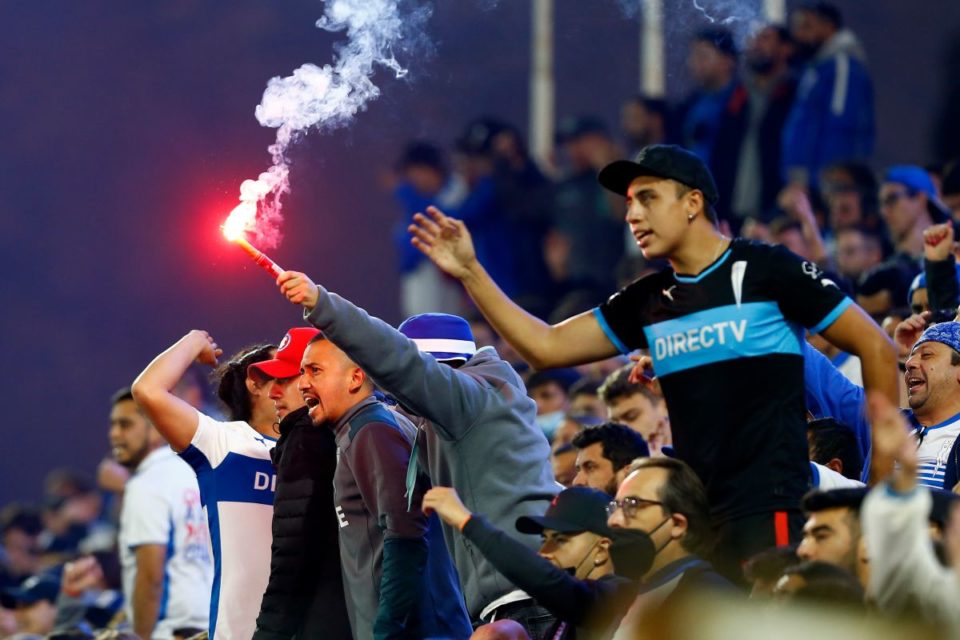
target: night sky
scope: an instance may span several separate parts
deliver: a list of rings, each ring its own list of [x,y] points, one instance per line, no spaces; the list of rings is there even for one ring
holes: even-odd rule
[[[40,498],[43,474],[65,464],[91,471],[106,452],[108,397],[131,380],[156,354],[192,328],[208,329],[228,353],[256,340],[278,341],[300,314],[280,297],[269,278],[221,236],[218,226],[236,201],[240,182],[267,168],[274,131],[260,127],[253,115],[268,77],[287,74],[305,62],[327,64],[341,35],[324,33],[313,26],[324,10],[320,0],[168,0],[156,3],[95,0],[39,2],[0,2],[0,23],[6,25],[0,65],[0,262],[6,277],[0,293],[6,415],[0,467],[0,501]],[[437,0],[425,34],[433,45],[401,60],[411,71],[402,81],[382,69],[375,78],[383,94],[347,128],[311,135],[290,150],[292,191],[285,200],[284,242],[272,255],[283,267],[300,270],[390,322],[399,322],[391,230],[396,214],[383,178],[405,140],[424,136],[448,145],[469,118],[492,113],[526,127],[529,9],[527,0]],[[838,2],[867,48],[876,85],[879,134],[876,164],[929,161],[946,81],[943,61],[960,28],[956,0]],[[637,22],[625,17],[618,0],[556,0],[557,113],[598,113],[614,125],[619,102],[637,88]],[[692,11],[692,0],[668,0],[668,88],[675,98],[687,88],[682,65],[689,34],[706,23]],[[702,0],[707,7],[734,4]]]

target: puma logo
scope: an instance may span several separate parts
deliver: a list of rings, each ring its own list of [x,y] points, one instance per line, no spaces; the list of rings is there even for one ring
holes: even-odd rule
[[[667,298],[673,303],[674,299],[672,293],[673,289],[675,289],[677,285],[673,285],[667,289],[662,290],[662,295]]]

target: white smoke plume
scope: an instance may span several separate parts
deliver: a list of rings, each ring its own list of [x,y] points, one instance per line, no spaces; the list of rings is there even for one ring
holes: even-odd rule
[[[271,78],[255,113],[261,125],[277,129],[276,142],[268,148],[273,161],[272,166],[255,180],[245,180],[241,186],[240,204],[234,212],[245,217],[243,228],[253,235],[255,242],[264,248],[273,248],[280,242],[281,197],[289,191],[289,163],[286,153],[289,146],[311,129],[329,129],[347,124],[372,100],[379,96],[380,90],[373,82],[372,77],[378,66],[386,67],[399,79],[408,72],[396,59],[395,52],[411,50],[430,12],[429,8],[421,7],[401,12],[400,0],[327,0],[324,16],[315,23],[318,28],[332,32],[345,32],[348,41],[337,47],[334,62],[321,67],[308,63],[295,70],[290,76]]]

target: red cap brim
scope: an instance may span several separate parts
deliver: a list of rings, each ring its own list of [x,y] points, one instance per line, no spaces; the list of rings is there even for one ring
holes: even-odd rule
[[[249,368],[253,368],[270,378],[283,379],[294,377],[300,375],[300,366],[283,360],[274,359],[259,362],[251,364]]]

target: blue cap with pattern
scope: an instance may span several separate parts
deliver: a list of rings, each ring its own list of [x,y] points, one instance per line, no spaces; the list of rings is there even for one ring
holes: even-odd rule
[[[959,353],[960,353],[960,322],[950,321],[952,322],[944,322],[933,325],[925,330],[913,348],[925,342],[938,342],[946,345]]]

